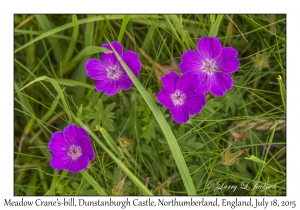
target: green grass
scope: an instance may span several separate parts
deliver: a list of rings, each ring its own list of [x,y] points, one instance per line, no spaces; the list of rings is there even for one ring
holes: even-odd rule
[[[286,15],[112,15],[25,15],[17,14],[14,19],[14,195],[125,195],[244,195],[262,195],[279,196],[286,195]],[[181,61],[180,57],[187,49],[195,49],[198,39],[208,35],[217,37],[224,46],[233,46],[239,53],[238,57],[241,63],[239,70],[233,74],[234,87],[222,97],[216,97],[206,93],[207,102],[200,114],[192,116],[187,124],[180,125],[173,120],[168,110],[158,103],[155,97],[162,86],[159,78],[171,69],[179,72],[178,65]],[[94,90],[94,81],[87,77],[83,67],[86,60],[93,57],[99,59],[104,49],[100,46],[108,40],[121,42],[125,50],[132,50],[139,54],[142,65],[139,80],[132,77],[134,84],[130,90],[120,92],[113,96],[107,96]],[[90,135],[96,156],[87,170],[76,174],[54,170],[49,164],[51,153],[47,148],[52,133],[62,129],[71,122],[85,127]],[[237,162],[229,166],[221,164],[226,150],[233,153],[246,148],[250,150],[237,157]],[[273,185],[276,189],[253,190],[254,183]],[[247,189],[217,189],[223,186],[239,185],[249,183]],[[233,132],[246,132],[246,139],[234,139]],[[261,145],[273,145],[271,150],[261,151]],[[127,139],[130,145],[124,146],[121,139]],[[157,185],[162,182],[164,190]],[[209,183],[213,183],[215,187],[209,187]],[[145,185],[148,176],[150,182]]]

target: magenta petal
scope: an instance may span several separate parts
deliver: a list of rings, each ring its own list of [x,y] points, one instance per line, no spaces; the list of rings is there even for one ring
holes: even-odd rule
[[[117,84],[116,86],[116,81],[111,79],[105,79],[107,80],[96,81],[95,85],[95,89],[98,91],[104,91],[104,94],[109,95],[113,95],[117,93],[118,89]]]
[[[78,144],[77,137],[77,126],[73,124],[68,125],[64,130],[63,133],[64,139],[67,145],[76,145]]]
[[[57,170],[59,170],[68,169],[71,164],[72,166],[72,159],[68,156],[57,157],[54,155],[53,154],[50,162],[50,165]]]
[[[89,164],[89,157],[86,155],[82,155],[82,156],[75,160],[72,160],[72,164],[68,165],[68,171],[73,172],[71,173],[76,173],[80,171],[80,170],[84,170],[87,169],[87,168]]]
[[[83,154],[87,155],[89,158],[89,160],[93,160],[95,155],[94,156],[94,151],[92,147],[92,143],[88,137],[86,136],[84,136],[80,138],[80,142],[82,153]]]
[[[139,59],[139,55],[136,53],[130,50],[129,50],[125,52],[124,53],[122,57],[123,60],[126,64],[131,70],[136,77],[139,78],[139,73],[141,69],[142,64],[141,63]]]
[[[103,62],[104,63],[109,66],[111,66],[120,65],[118,60],[113,52],[109,52],[111,53],[102,53],[101,57]],[[124,55],[123,54],[122,44],[121,46],[121,44],[115,41],[111,42],[111,44],[120,56]],[[110,50],[112,50],[112,49],[109,44],[104,44],[101,46]]]
[[[221,54],[222,50],[222,46],[219,40],[216,38],[203,37],[198,41],[197,48],[199,55],[203,58],[201,59],[206,59],[211,60],[217,57]]]
[[[186,123],[189,119],[189,115],[188,110],[187,110],[182,106],[174,106],[174,108],[170,109],[170,112],[173,118],[176,122],[181,124]]]
[[[199,86],[200,81],[197,75],[191,71],[184,73],[178,80],[176,85],[177,89],[181,90],[182,91],[186,94],[191,92],[195,92],[196,90]]]
[[[211,86],[211,80],[210,76],[211,77],[208,73],[201,71],[198,72],[199,81],[199,85],[197,89],[197,93],[198,92],[205,94],[210,90]]]
[[[64,147],[66,144],[64,140],[64,137],[62,132],[60,131],[58,131],[54,133],[51,138],[50,141],[48,148],[52,151],[53,147],[59,146]]]
[[[78,138],[81,138],[83,136],[87,136],[88,137],[89,136],[87,132],[86,130],[85,132],[85,129],[81,127],[77,127],[77,134]]]
[[[133,83],[127,74],[124,73],[122,76],[120,76],[119,80],[117,82],[118,87],[119,87],[124,90],[129,90],[131,87]]]
[[[111,44],[120,56],[120,58],[123,54],[123,50],[122,46],[119,42],[115,41],[112,41]],[[102,47],[109,49],[107,50],[112,50],[112,49],[109,44],[103,44]],[[106,53],[104,54],[108,54],[110,53]]]
[[[192,50],[188,50],[182,55],[181,60],[181,64],[180,62],[179,67],[180,71],[184,73],[188,71],[197,71],[201,69],[203,65],[203,60],[199,55],[198,53]]]
[[[216,66],[221,70],[222,70],[227,73],[231,73],[235,72],[239,68],[240,64],[239,60],[237,59],[238,53],[238,51],[233,48],[229,47],[224,47],[226,48],[223,48],[221,55],[216,62]]]
[[[227,90],[231,89],[233,85],[233,80],[229,74],[216,72],[211,76],[211,87],[210,92],[215,96],[223,96]]]
[[[166,75],[161,77],[161,80],[165,90],[166,94],[171,94],[175,92],[176,90],[176,85],[177,81],[179,78],[179,77],[175,72],[171,71]]]
[[[52,151],[55,156],[60,157],[66,155],[66,153],[68,149],[68,143],[67,145],[64,139],[63,133],[59,131],[58,131],[54,133],[51,138],[48,147],[49,150]]]
[[[157,94],[156,99],[164,106],[170,109],[174,107],[174,104],[170,96],[170,94],[167,94],[164,89],[160,89],[162,90]]]
[[[188,106],[190,116],[191,115],[198,114],[202,109],[206,102],[206,97],[201,93],[190,93],[186,99],[185,102]]]
[[[93,59],[88,59],[85,64],[84,69],[85,67],[87,76],[95,80],[102,80],[106,78],[107,76],[107,72],[106,68],[101,61],[97,60],[99,59],[91,58]]]

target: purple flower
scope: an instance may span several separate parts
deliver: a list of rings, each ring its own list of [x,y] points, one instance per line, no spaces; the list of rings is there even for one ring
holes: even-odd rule
[[[206,97],[201,93],[195,91],[199,87],[200,80],[197,76],[191,72],[188,72],[179,77],[175,72],[171,71],[166,75],[161,78],[164,88],[158,93],[156,97],[159,102],[166,107],[170,109],[170,112],[174,120],[180,124],[185,123],[189,120],[189,115],[193,115],[199,113],[206,102]]]
[[[268,149],[268,144],[264,144],[266,145],[261,145],[260,149],[262,152],[266,152]],[[272,145],[270,145],[269,151],[273,150],[274,146]]]
[[[224,95],[226,91],[232,88],[233,84],[233,80],[229,74],[235,72],[239,68],[240,64],[239,60],[237,59],[238,53],[235,49],[230,47],[226,47],[222,48],[220,41],[216,38],[202,37],[198,42],[197,47],[197,51],[192,50],[188,50],[183,54],[181,58],[181,62],[179,65],[180,70],[184,73],[188,71],[192,71],[198,74],[200,79],[200,84],[197,90],[204,94],[210,91],[214,96],[220,96]]]
[[[51,160],[50,165],[57,170],[62,170],[64,169],[76,174],[78,171],[83,170],[87,168],[90,161],[94,159],[94,152],[92,147],[92,143],[89,139],[88,133],[81,127],[77,127],[76,125],[70,124],[65,128],[63,132],[58,131],[53,134],[51,138],[48,146],[49,150],[53,152]]]
[[[119,88],[124,90],[128,90],[131,88],[132,82],[131,80],[112,51],[109,53],[102,53],[101,58],[102,58],[102,62],[99,60],[94,58],[86,60],[85,67],[87,76],[95,80],[96,80],[95,87],[96,91],[104,91],[104,94],[108,95],[112,95],[116,94]],[[142,65],[139,59],[138,54],[130,50],[123,52],[122,45],[114,40],[111,44],[123,60],[131,70],[138,79],[140,70]],[[109,44],[103,44],[102,47],[112,50]]]

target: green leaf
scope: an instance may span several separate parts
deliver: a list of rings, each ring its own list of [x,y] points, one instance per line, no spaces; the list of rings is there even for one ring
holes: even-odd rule
[[[111,113],[112,113],[113,116],[115,114],[111,112],[114,108],[116,104],[117,103],[112,103],[107,106],[106,107],[104,110],[106,111],[104,112]]]
[[[96,118],[99,118],[100,123],[105,129],[109,131],[113,131],[115,129],[114,122],[111,118],[116,114],[113,112],[111,112],[115,106],[115,103],[109,104],[104,110],[103,104],[101,99],[99,99],[98,102],[98,110],[96,116]]]
[[[144,118],[143,121],[147,123],[146,124],[143,128],[142,127],[143,133],[141,137],[146,139],[146,143],[149,144],[153,138],[153,140],[156,140],[157,139],[156,135],[155,126],[156,123],[154,118],[151,115],[150,118]]]
[[[250,160],[257,163],[262,164],[267,164],[262,160],[253,155],[252,154],[249,158],[245,158],[245,159]]]

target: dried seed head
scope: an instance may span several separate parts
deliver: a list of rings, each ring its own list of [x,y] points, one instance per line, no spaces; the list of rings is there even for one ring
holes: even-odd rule
[[[260,69],[265,68],[269,68],[268,60],[268,56],[266,55],[257,53],[253,59],[255,67],[259,68]]]
[[[238,161],[237,158],[238,157],[244,152],[247,151],[249,151],[249,148],[244,148],[246,149],[240,150],[234,153],[230,153],[229,151],[225,151],[223,157],[222,161],[220,163],[224,165],[229,166],[234,164]]]

